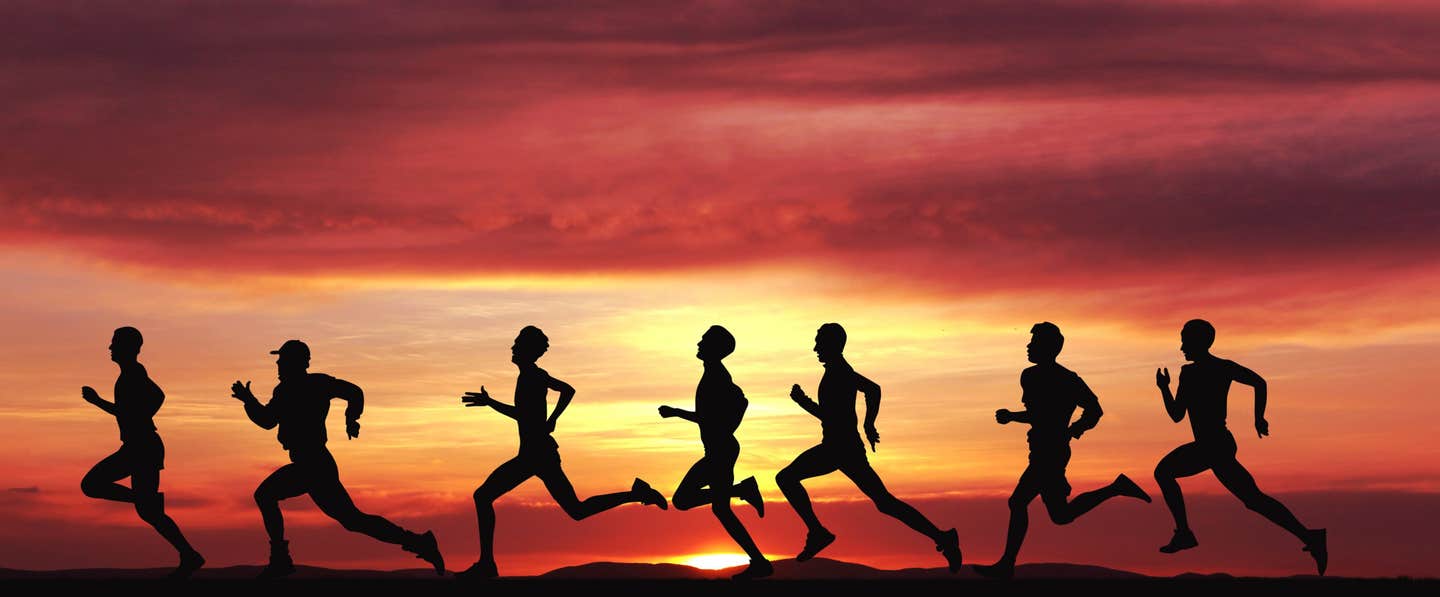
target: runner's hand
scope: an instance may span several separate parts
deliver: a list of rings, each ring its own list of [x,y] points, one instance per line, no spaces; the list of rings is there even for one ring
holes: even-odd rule
[[[874,426],[867,425],[865,428],[866,435],[873,453],[876,451],[876,445],[880,440],[880,435]]]
[[[1003,425],[1013,421],[1013,413],[1007,409],[999,409],[995,413],[996,422]]]
[[[480,392],[467,392],[461,399],[465,406],[470,407],[481,407],[488,406],[493,402],[493,398],[490,397],[483,386]]]
[[[1268,421],[1261,417],[1257,417],[1255,420],[1255,426],[1258,436],[1262,438],[1269,435],[1269,428]]]
[[[671,418],[677,416],[677,409],[673,407],[667,405],[663,405],[658,408],[659,415],[663,418]]]
[[[355,419],[347,420],[346,428],[348,439],[358,438],[360,431],[360,425],[359,421]]]
[[[1167,368],[1157,368],[1156,373],[1156,381],[1157,387],[1164,389],[1168,389],[1170,385],[1170,375]]]
[[[794,384],[791,389],[790,396],[793,401],[803,404],[809,400],[805,393],[798,384]]]
[[[1072,438],[1078,439],[1085,433],[1085,429],[1073,425],[1069,428],[1069,432]]]
[[[91,386],[82,386],[82,398],[87,402],[93,404],[97,404],[102,401],[101,397],[98,394]]]
[[[257,400],[250,389],[250,382],[246,381],[243,385],[237,379],[232,386],[232,397],[236,398],[244,402]]]

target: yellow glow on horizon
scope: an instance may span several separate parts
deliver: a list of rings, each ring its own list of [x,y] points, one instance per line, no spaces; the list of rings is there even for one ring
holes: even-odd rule
[[[705,570],[718,570],[745,565],[749,563],[749,557],[742,553],[708,553],[688,556],[680,559],[677,563]]]

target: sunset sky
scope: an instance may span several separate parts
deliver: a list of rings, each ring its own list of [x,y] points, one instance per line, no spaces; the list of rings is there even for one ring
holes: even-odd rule
[[[261,563],[268,552],[252,489],[287,458],[271,433],[252,426],[227,388],[248,379],[263,400],[276,380],[272,350],[291,337],[310,343],[313,368],[360,384],[368,397],[360,439],[345,442],[338,407],[330,418],[331,447],[358,505],[410,528],[434,528],[452,570],[465,568],[479,552],[470,492],[517,448],[513,421],[457,400],[481,386],[508,400],[515,376],[508,349],[521,326],[539,325],[552,341],[541,365],[579,390],[554,435],[581,496],[625,489],[636,475],[669,492],[701,451],[694,426],[655,414],[661,403],[690,408],[701,368],[693,346],[709,324],[724,324],[739,340],[728,367],[749,398],[737,476],[756,475],[771,506],[765,520],[738,508],[765,553],[792,558],[805,531],[774,485],[774,473],[819,439],[819,426],[785,396],[793,382],[813,393],[822,371],[811,349],[816,326],[834,320],[849,330],[848,360],[885,389],[874,465],[892,490],[959,535],[968,561],[991,562],[1004,546],[1005,498],[1026,462],[1024,428],[994,423],[995,408],[1020,409],[1018,380],[1032,323],[1054,321],[1068,338],[1061,359],[1098,393],[1106,416],[1075,446],[1069,479],[1079,493],[1127,472],[1158,497],[1151,470],[1190,430],[1165,417],[1152,372],[1182,365],[1178,332],[1185,320],[1203,316],[1219,328],[1215,352],[1253,368],[1269,381],[1271,437],[1255,437],[1248,388],[1231,391],[1230,416],[1244,464],[1309,526],[1330,528],[1332,575],[1440,575],[1433,538],[1440,533],[1440,240],[1440,6],[1428,1],[1135,2],[619,2],[536,8],[510,2],[259,2],[0,3],[0,431],[8,457],[0,462],[0,568],[170,567],[174,553],[125,506],[84,498],[78,479],[120,443],[113,419],[80,399],[83,384],[111,399],[116,369],[105,350],[114,327],[133,324],[146,335],[141,360],[168,396],[156,421],[168,449],[162,485],[172,514],[213,566]],[[1191,571],[1286,575],[1314,570],[1295,540],[1245,508],[1207,474],[1183,481],[1201,547],[1169,557],[1156,553],[1173,529],[1163,505],[1117,501],[1062,529],[1035,510],[1022,562],[1068,561],[1163,574]],[[684,561],[697,555],[738,552],[708,511],[662,512],[630,506],[575,524],[531,481],[499,504],[498,557],[504,574],[528,574],[591,561]],[[810,482],[820,516],[841,537],[824,555],[885,568],[944,565],[926,540],[874,510],[841,474]],[[400,550],[345,531],[302,498],[285,503],[297,563],[392,568],[422,565]]]

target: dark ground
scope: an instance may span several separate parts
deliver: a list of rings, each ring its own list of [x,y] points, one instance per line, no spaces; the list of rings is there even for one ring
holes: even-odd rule
[[[535,578],[506,579],[480,584],[454,582],[448,578],[431,580],[405,579],[298,579],[262,583],[251,580],[200,579],[184,582],[127,579],[123,580],[33,578],[0,580],[6,595],[59,595],[116,594],[128,597],[174,595],[239,595],[273,597],[288,595],[360,595],[379,594],[412,597],[428,594],[511,595],[562,595],[576,597],[700,597],[712,595],[809,597],[820,595],[864,595],[878,597],[896,597],[912,595],[1026,595],[1099,597],[1138,595],[1152,596],[1199,595],[1222,597],[1265,595],[1276,597],[1330,595],[1440,595],[1440,581],[1395,579],[1232,579],[1018,580],[1005,583],[968,580],[829,580],[773,580],[742,583],[714,580],[562,580]]]
[[[478,583],[457,581],[450,574],[440,578],[430,570],[365,571],[301,567],[294,577],[278,581],[255,581],[259,566],[241,566],[203,569],[190,581],[164,581],[165,569],[103,569],[48,571],[0,570],[0,587],[5,595],[114,595],[118,597],[161,597],[169,595],[240,595],[264,597],[379,594],[401,597],[456,593],[490,596],[563,595],[567,597],[704,597],[715,595],[750,597],[835,597],[855,595],[870,597],[900,597],[914,595],[1040,595],[1047,597],[1117,597],[1133,595],[1151,597],[1202,595],[1208,597],[1354,595],[1440,595],[1440,580],[1322,578],[1310,576],[1283,578],[1237,578],[1225,575],[1184,575],[1169,578],[1149,577],[1127,571],[1075,564],[1025,564],[1017,570],[1017,580],[999,582],[979,578],[967,568],[955,576],[942,569],[881,570],[846,562],[820,558],[800,566],[792,560],[776,561],[776,578],[737,583],[726,578],[736,570],[712,571],[671,564],[596,563],[558,569],[537,577],[506,578]]]

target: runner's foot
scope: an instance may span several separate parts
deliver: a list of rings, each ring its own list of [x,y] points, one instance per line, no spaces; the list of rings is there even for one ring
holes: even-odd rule
[[[1112,484],[1112,485],[1120,495],[1136,498],[1148,503],[1152,502],[1151,496],[1141,487],[1126,475],[1120,473]]]
[[[444,564],[442,555],[439,550],[437,541],[432,531],[428,531],[423,534],[415,535],[407,545],[401,546],[404,550],[414,553],[416,557],[425,561],[433,566],[437,575],[444,576]]]
[[[1159,548],[1160,552],[1169,554],[1192,548],[1198,546],[1198,541],[1191,530],[1179,530],[1177,529],[1169,543]]]
[[[766,559],[751,560],[748,567],[732,576],[732,580],[748,580],[767,577],[774,573],[773,565]]]
[[[1001,561],[991,565],[972,565],[972,569],[980,575],[987,578],[1001,580],[1008,580],[1013,578],[1015,570],[1014,564],[1009,562]]]
[[[661,510],[668,510],[668,503],[665,497],[643,480],[636,478],[633,483],[631,491],[633,496],[642,504],[658,506]]]
[[[941,552],[947,561],[949,570],[952,574],[958,572],[963,564],[962,552],[959,545],[957,529],[952,529],[943,532],[936,545],[936,550]]]
[[[487,562],[477,561],[465,570],[455,573],[457,579],[468,581],[483,580],[493,579],[498,577],[498,570],[495,562]]]
[[[166,577],[170,579],[184,579],[188,578],[205,564],[205,559],[197,552],[192,550],[188,554],[181,554],[179,566]]]
[[[1311,537],[1303,550],[1309,552],[1316,563],[1318,574],[1322,576],[1324,575],[1328,566],[1328,556],[1327,533],[1326,529],[1316,529],[1311,531]]]
[[[795,559],[799,562],[804,562],[813,558],[821,551],[832,543],[836,539],[835,535],[826,530],[822,529],[817,531],[812,531],[807,534],[805,546]]]
[[[755,509],[759,517],[763,518],[765,513],[765,505],[756,480],[753,476],[740,482],[737,486],[737,497],[749,504]]]

